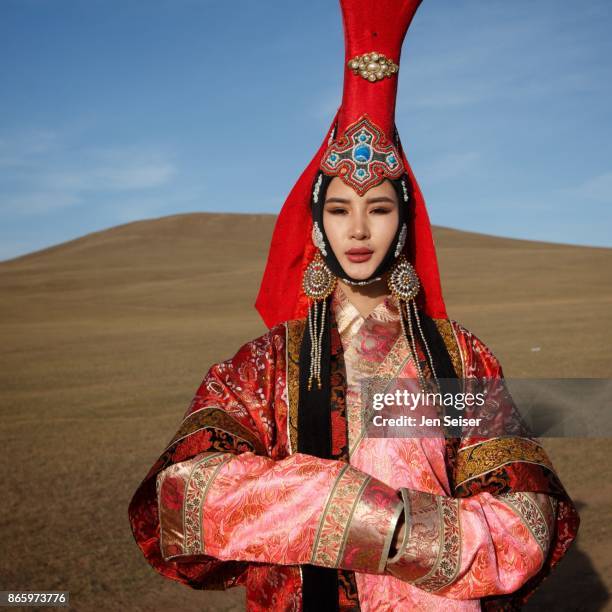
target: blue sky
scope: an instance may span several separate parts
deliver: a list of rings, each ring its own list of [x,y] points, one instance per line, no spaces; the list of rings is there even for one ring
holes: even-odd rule
[[[6,259],[94,231],[130,221],[192,211],[278,212],[295,181],[321,142],[342,95],[343,43],[339,8],[334,0],[213,2],[209,0],[1,0],[0,15],[0,259]],[[403,48],[396,120],[403,144],[435,224],[498,235],[612,247],[612,7],[609,0],[424,0],[412,23]]]

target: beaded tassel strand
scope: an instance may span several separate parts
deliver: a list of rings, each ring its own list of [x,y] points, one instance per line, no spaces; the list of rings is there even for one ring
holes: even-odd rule
[[[402,329],[404,336],[408,341],[409,350],[413,361],[417,370],[420,386],[422,391],[425,392],[425,380],[418,356],[417,348],[413,332],[413,329],[409,311],[409,306],[402,300],[400,300],[400,317]],[[407,332],[405,324],[405,320],[408,320],[408,334]]]
[[[413,313],[431,371],[436,385],[439,390],[439,384],[431,353],[423,331],[415,300],[420,288],[420,283],[416,271],[402,253],[398,258],[389,279],[389,288],[392,294],[398,299],[400,307],[400,316],[402,331],[407,340],[410,352],[417,370],[420,384],[423,391],[425,391],[425,378],[418,357],[417,344],[413,328],[412,317]]]
[[[325,325],[326,307],[326,301],[323,299],[321,309],[320,325],[318,325],[318,306],[319,302],[315,301],[309,308],[308,313],[308,325],[311,342],[310,359],[310,369],[308,383],[308,390],[312,389],[312,382],[316,377],[318,389],[321,389],[321,361],[323,334]]]
[[[435,368],[433,359],[428,345],[422,327],[416,304],[414,300],[412,300],[412,306],[419,331],[423,344],[425,348],[428,360],[429,365],[437,388],[439,389],[439,383]]]

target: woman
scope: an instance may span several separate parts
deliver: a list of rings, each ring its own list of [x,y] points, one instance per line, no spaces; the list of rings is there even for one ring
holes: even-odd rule
[[[425,202],[401,147],[394,123],[397,66],[403,37],[419,3],[415,0],[346,0],[342,2],[347,50],[343,103],[321,147],[293,189],[277,221],[257,306],[270,330],[242,347],[233,358],[210,367],[173,439],[135,493],[129,511],[134,536],[148,562],[163,575],[196,588],[247,587],[248,610],[459,610],[508,609],[525,599],[565,553],[577,532],[578,516],[540,444],[528,438],[376,438],[365,435],[362,385],[415,379],[424,388],[444,379],[502,379],[500,363],[479,339],[446,316]]]

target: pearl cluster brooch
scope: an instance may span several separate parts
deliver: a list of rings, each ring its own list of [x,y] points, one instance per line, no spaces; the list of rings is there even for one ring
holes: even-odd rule
[[[348,67],[352,70],[355,75],[359,75],[371,82],[384,79],[386,77],[390,77],[397,73],[399,68],[398,65],[384,55],[377,52],[372,52],[353,57],[348,63]]]

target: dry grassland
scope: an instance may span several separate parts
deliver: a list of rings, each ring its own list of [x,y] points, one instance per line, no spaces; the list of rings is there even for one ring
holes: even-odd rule
[[[147,565],[131,537],[126,508],[133,491],[174,432],[198,384],[212,363],[232,356],[241,344],[266,330],[253,307],[274,222],[272,215],[180,214],[122,225],[0,264],[0,412],[2,475],[0,589],[69,589],[74,610],[243,610],[245,594],[239,589],[223,592],[196,591],[161,578]],[[610,377],[612,370],[612,250],[510,240],[436,227],[435,234],[449,314],[483,339],[500,358],[507,377]],[[608,440],[555,440],[545,443],[568,491],[581,506],[582,526],[578,543],[538,593],[529,609],[605,610],[612,584],[612,472]]]

